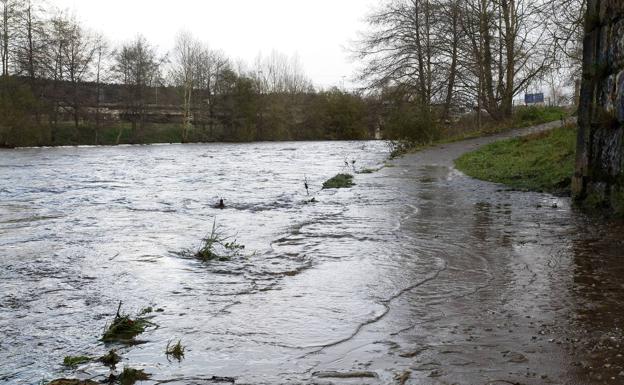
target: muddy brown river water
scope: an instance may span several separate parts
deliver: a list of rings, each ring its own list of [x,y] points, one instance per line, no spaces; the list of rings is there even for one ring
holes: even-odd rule
[[[344,160],[356,160],[355,169],[382,167],[389,151],[383,142],[339,142],[181,145],[3,150],[0,155],[0,384],[39,384],[61,376],[104,380],[110,371],[98,363],[86,363],[71,371],[61,366],[64,355],[101,355],[112,347],[120,348],[125,364],[151,373],[149,384],[522,384],[624,384],[624,309],[624,226],[615,222],[605,223],[571,209],[570,200],[545,194],[512,191],[500,185],[470,179],[453,168],[453,158],[494,138],[485,138],[441,146],[397,159],[375,173],[356,175],[353,189],[319,191],[324,180],[345,169]],[[150,305],[165,310],[154,315],[155,328],[148,328],[135,346],[107,345],[99,341],[105,326],[113,318],[120,299],[129,313]],[[199,240],[210,231],[215,216],[218,224],[247,248],[245,258],[207,264],[179,256],[178,251],[199,245]],[[169,361],[164,353],[168,340],[180,339],[187,348],[184,361]],[[318,203],[305,204],[304,175]],[[212,208],[221,196],[225,198],[226,210]]]

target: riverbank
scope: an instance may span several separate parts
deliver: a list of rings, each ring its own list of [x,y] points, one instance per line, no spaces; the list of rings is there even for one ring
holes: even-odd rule
[[[557,107],[523,106],[516,109],[513,115],[510,119],[502,121],[496,121],[486,118],[479,122],[476,115],[466,116],[454,123],[443,127],[435,138],[429,142],[397,141],[393,142],[394,147],[390,155],[392,159],[411,152],[416,152],[439,145],[457,142],[474,138],[485,137],[506,133],[514,130],[536,126],[552,122],[562,122],[569,119],[572,111],[561,107]]]
[[[543,192],[566,196],[570,196],[571,179],[574,169],[577,130],[576,125],[572,124],[550,130],[515,138],[492,143],[481,148],[463,155],[455,161],[455,165],[459,170],[472,177],[487,181],[504,184],[516,189]]]

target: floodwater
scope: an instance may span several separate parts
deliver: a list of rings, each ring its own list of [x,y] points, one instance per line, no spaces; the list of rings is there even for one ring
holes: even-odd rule
[[[98,363],[87,363],[73,370],[61,367],[65,355],[99,356],[115,346],[124,355],[123,365],[144,369],[153,376],[146,384],[555,384],[624,384],[623,333],[624,268],[622,226],[616,223],[602,223],[574,211],[568,199],[542,194],[511,191],[499,185],[473,180],[452,168],[453,158],[491,139],[478,139],[426,150],[394,161],[377,172],[357,175],[352,189],[320,190],[321,182],[346,169],[345,159],[357,169],[383,167],[389,150],[383,142],[332,142],[137,146],[6,150],[0,153],[0,384],[35,384],[63,377],[104,380],[110,371]],[[148,305],[165,311],[153,313],[155,326],[138,337],[140,344],[127,346],[99,342],[106,324],[113,319],[120,299],[126,312],[135,313]],[[204,263],[180,256],[182,250],[196,247],[215,222],[246,247],[245,256],[228,262]],[[181,339],[187,350],[183,361],[168,360],[164,353],[168,341]],[[225,200],[225,210],[212,208],[222,196]],[[305,194],[304,177],[310,182],[310,196]],[[314,195],[317,203],[306,203]]]

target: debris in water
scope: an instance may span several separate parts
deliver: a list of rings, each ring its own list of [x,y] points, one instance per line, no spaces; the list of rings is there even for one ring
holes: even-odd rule
[[[405,384],[409,379],[411,375],[411,373],[410,371],[406,371],[401,374],[397,374],[394,379],[397,383],[399,385],[405,385]]]

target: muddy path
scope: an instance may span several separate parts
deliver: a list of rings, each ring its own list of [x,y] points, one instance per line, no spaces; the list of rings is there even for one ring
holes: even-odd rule
[[[499,185],[470,179],[453,168],[453,158],[493,140],[546,128],[542,127],[440,146],[402,157],[373,174],[357,174],[353,189],[318,191],[321,181],[345,168],[344,161],[354,159],[360,169],[383,166],[388,150],[379,143],[292,143],[219,146],[169,146],[3,152],[0,168],[12,182],[1,185],[0,258],[0,332],[5,336],[0,343],[0,383],[27,384],[62,376],[103,379],[109,372],[94,362],[69,372],[59,365],[59,356],[78,353],[101,354],[111,347],[97,340],[120,299],[132,310],[150,304],[164,310],[153,318],[159,327],[145,332],[140,345],[121,348],[125,363],[152,373],[151,384],[504,384],[624,384],[622,349],[623,292],[622,227],[619,223],[603,223],[575,211],[567,198],[511,190]],[[254,253],[242,259],[206,265],[175,254],[204,235],[215,217]],[[171,338],[181,338],[187,347],[184,361],[168,361],[162,351]],[[311,205],[301,185],[305,174],[318,202]],[[216,198],[226,195],[227,210],[213,209]]]

